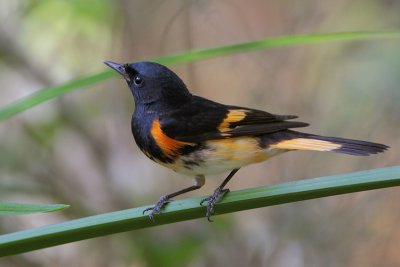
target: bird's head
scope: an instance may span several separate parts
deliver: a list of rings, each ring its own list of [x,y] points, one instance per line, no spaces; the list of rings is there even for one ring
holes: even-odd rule
[[[126,81],[134,97],[135,103],[137,105],[143,105],[162,108],[172,107],[176,107],[187,102],[190,99],[191,95],[184,83],[175,73],[166,67],[160,64],[152,62],[140,62],[124,64],[121,64],[109,61],[104,61],[106,65],[120,73]]]

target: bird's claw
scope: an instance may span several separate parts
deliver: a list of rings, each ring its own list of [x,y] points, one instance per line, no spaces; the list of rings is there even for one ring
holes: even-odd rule
[[[155,214],[159,214],[161,213],[161,209],[168,203],[168,197],[166,196],[162,196],[153,207],[146,208],[143,212],[144,215],[147,211],[152,211],[149,213],[149,217],[152,222],[155,223],[154,216]]]
[[[211,216],[215,214],[214,213],[215,204],[217,203],[219,199],[229,192],[229,189],[223,189],[219,187],[218,187],[211,196],[208,197],[201,200],[200,205],[204,207],[203,203],[207,201],[207,209],[206,216],[208,221],[212,223]]]

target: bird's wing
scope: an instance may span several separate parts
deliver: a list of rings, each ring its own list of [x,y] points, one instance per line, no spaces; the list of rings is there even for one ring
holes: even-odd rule
[[[259,136],[291,128],[304,127],[308,125],[307,123],[292,121],[286,121],[297,118],[297,116],[289,115],[276,115],[264,111],[234,106],[227,106],[199,97],[194,97],[191,102],[181,107],[177,110],[160,116],[160,126],[163,132],[168,136],[176,140],[187,142],[199,143],[208,140],[222,139],[243,136]]]

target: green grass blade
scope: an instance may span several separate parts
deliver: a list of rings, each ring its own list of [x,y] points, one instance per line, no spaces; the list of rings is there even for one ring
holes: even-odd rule
[[[105,71],[100,73],[91,75],[83,76],[60,85],[50,87],[40,90],[18,100],[0,109],[0,120],[6,119],[16,114],[24,111],[39,104],[55,98],[71,91],[76,90],[105,80],[115,75],[110,71]]]
[[[151,59],[149,60],[168,65],[192,62],[227,55],[267,49],[295,45],[312,44],[324,42],[343,41],[352,41],[366,39],[372,39],[394,37],[400,37],[400,31],[358,31],[356,32],[349,32],[327,33],[318,34],[296,35],[291,35],[267,38],[255,41],[242,43],[231,45],[199,50],[195,50],[177,54],[164,56]]]
[[[198,205],[201,197],[174,201],[168,204],[162,214],[155,217],[157,223],[152,223],[147,216],[142,214],[143,210],[149,206],[102,214],[34,229],[7,234],[0,236],[0,256],[4,256],[16,254],[76,241],[132,230],[199,218],[204,218],[205,214],[205,208]],[[229,193],[224,199],[217,204],[215,211],[219,214],[234,212],[268,206],[324,197],[342,194],[376,189],[400,185],[400,166],[371,170],[297,181],[286,183],[243,190]],[[203,223],[208,223],[206,218]]]
[[[213,48],[208,49],[196,50],[165,56],[158,57],[154,58],[142,59],[161,63],[167,65],[197,61],[211,58],[233,54],[286,46],[292,45],[309,44],[324,42],[341,41],[350,41],[366,39],[371,39],[393,37],[400,37],[400,31],[361,31],[357,32],[348,32],[300,35],[283,36],[263,39],[255,41]],[[36,92],[12,103],[0,109],[0,120],[3,120],[37,105],[44,102],[62,95],[71,91],[79,89],[105,80],[116,75],[115,71],[110,70],[106,70],[98,73],[81,77],[57,86],[49,87]]]
[[[9,202],[0,202],[0,215],[19,215],[35,213],[46,212],[50,212],[62,210],[69,207],[69,205],[59,204],[25,204]]]

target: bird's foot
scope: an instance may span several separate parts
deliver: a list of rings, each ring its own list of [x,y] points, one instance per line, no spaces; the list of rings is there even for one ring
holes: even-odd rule
[[[204,202],[208,202],[207,205],[207,209],[206,216],[208,221],[211,222],[212,222],[211,218],[210,218],[214,213],[215,205],[221,197],[222,197],[227,193],[229,192],[229,189],[222,189],[221,187],[217,187],[217,188],[212,195],[208,197],[203,199],[200,203],[201,206],[205,206],[203,204]]]
[[[169,200],[168,196],[162,196],[153,207],[146,208],[143,212],[143,214],[147,212],[148,211],[152,211],[149,213],[149,217],[152,222],[155,223],[154,216],[155,214],[159,214],[161,213],[161,209],[167,204],[168,204],[168,200]]]

